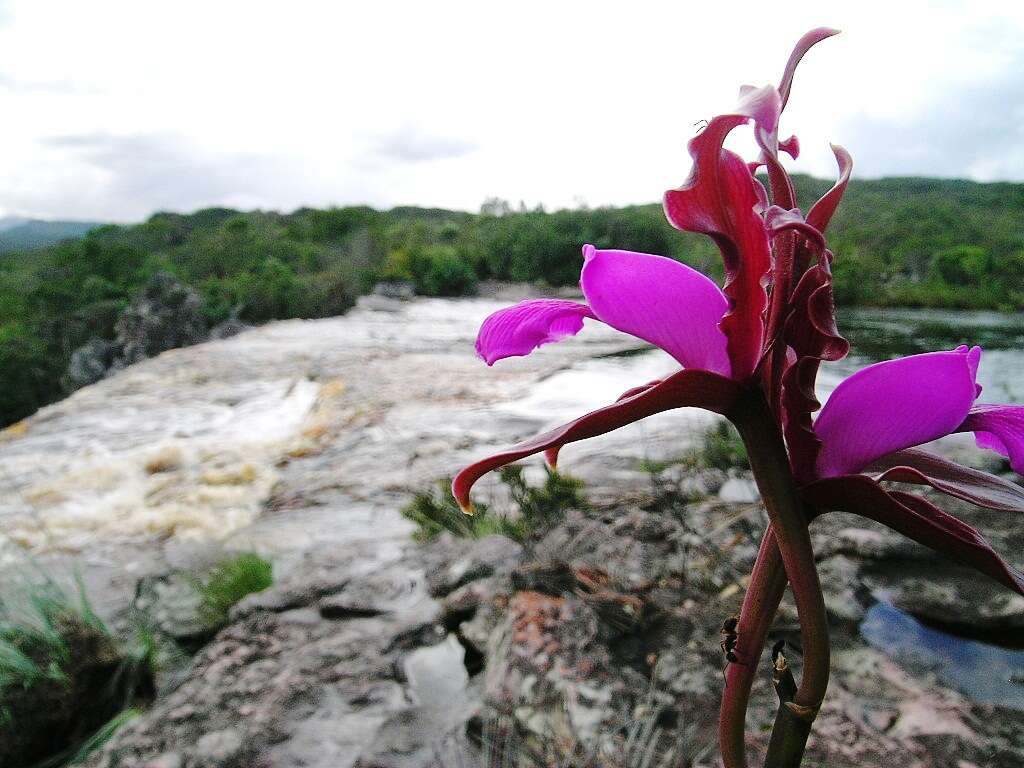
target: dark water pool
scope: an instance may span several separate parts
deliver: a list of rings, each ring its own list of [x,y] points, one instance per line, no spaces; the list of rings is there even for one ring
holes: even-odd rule
[[[943,683],[962,692],[973,700],[1024,710],[1024,650],[1013,650],[973,640],[963,639],[926,626],[903,612],[882,601],[871,606],[860,628],[861,633],[872,646],[884,651],[912,671],[932,670]]]

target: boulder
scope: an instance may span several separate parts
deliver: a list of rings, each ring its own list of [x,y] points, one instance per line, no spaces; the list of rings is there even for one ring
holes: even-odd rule
[[[121,346],[116,342],[94,337],[72,352],[70,358],[64,381],[66,389],[74,390],[94,383],[104,378],[121,354]]]
[[[125,366],[156,355],[164,351],[197,343],[205,339],[207,335],[206,321],[202,313],[202,299],[193,289],[168,273],[161,272],[153,276],[142,292],[120,316],[115,327],[117,341],[122,350],[114,366]]]

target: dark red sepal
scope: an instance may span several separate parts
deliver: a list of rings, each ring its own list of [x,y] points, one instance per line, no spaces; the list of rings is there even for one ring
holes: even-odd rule
[[[730,409],[743,392],[741,385],[731,379],[706,371],[695,369],[686,369],[611,405],[598,409],[568,423],[472,464],[461,471],[453,481],[452,488],[455,498],[464,509],[471,509],[469,498],[472,485],[484,474],[505,465],[534,454],[545,452],[551,457],[557,457],[557,449],[565,444],[605,434],[654,414],[681,407],[698,407],[722,414]]]
[[[816,377],[821,360],[834,361],[844,358],[849,349],[849,344],[839,333],[836,324],[831,275],[826,257],[820,263],[805,272],[798,283],[792,298],[792,313],[787,321],[784,336],[787,344],[794,352],[796,362],[788,366],[782,378],[782,406],[784,431],[794,473],[800,482],[809,482],[815,475],[815,466],[821,443],[813,429],[812,414],[820,408],[815,392]]]
[[[926,451],[911,448],[889,454],[873,462],[866,470],[875,480],[899,482],[930,486],[936,490],[986,508],[1011,512],[1024,512],[1024,488],[994,475],[966,467]]]
[[[922,498],[898,491],[886,491],[873,479],[864,475],[847,475],[815,481],[801,489],[803,499],[817,510],[832,510],[849,512],[876,521],[933,550],[949,557],[986,575],[1019,594],[1024,596],[1024,575],[1002,559],[978,531]]]

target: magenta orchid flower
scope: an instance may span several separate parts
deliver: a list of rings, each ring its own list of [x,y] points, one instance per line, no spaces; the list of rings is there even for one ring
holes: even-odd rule
[[[976,404],[981,349],[963,347],[882,362],[859,371],[838,386],[816,419],[815,383],[820,363],[844,358],[849,346],[836,329],[830,253],[824,233],[843,196],[853,164],[848,152],[834,145],[840,175],[834,187],[802,215],[779,153],[798,156],[797,138],[778,139],[779,118],[789,97],[796,66],[810,48],[836,31],[816,28],[798,41],[778,87],[743,87],[736,109],[713,119],[688,145],[694,164],[685,184],[664,194],[665,214],[673,227],[710,236],[721,251],[726,270],[723,287],[686,265],[660,256],[584,246],[580,285],[586,302],[546,299],[527,301],[492,314],[481,326],[475,349],[488,365],[579,333],[587,321],[600,322],[664,349],[681,367],[667,378],[630,389],[616,402],[467,467],[452,481],[455,498],[469,512],[471,487],[485,472],[540,452],[553,464],[563,445],[605,433],[660,412],[681,407],[701,407],[730,418],[744,439],[769,520],[738,621],[737,663],[729,666],[720,719],[720,741],[725,768],[745,767],[744,720],[754,670],[787,583],[792,588],[801,623],[804,663],[800,687],[779,711],[766,765],[798,765],[828,681],[829,652],[827,622],[807,527],[816,516],[831,509],[852,512],[880,522],[918,542],[974,568],[1024,596],[1024,575],[1005,562],[976,530],[904,487],[921,486],[991,509],[1024,512],[1024,489],[1005,480],[952,462],[916,447],[956,432],[973,432],[978,445],[1006,456],[1015,470],[1024,473],[1024,407]],[[722,146],[730,131],[751,124],[761,155],[750,163]],[[767,170],[768,190],[753,175],[762,166]]]

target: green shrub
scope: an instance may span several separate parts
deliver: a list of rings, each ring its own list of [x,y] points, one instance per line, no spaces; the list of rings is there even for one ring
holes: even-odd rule
[[[699,464],[704,467],[725,470],[736,468],[741,469],[749,469],[749,461],[746,449],[737,431],[729,422],[722,420],[705,432],[702,444],[698,457]]]
[[[476,290],[476,276],[472,267],[466,262],[459,258],[455,249],[449,246],[435,246],[423,252],[420,263],[415,265],[415,282],[417,294],[431,296],[461,296],[473,294]]]
[[[401,509],[401,515],[418,526],[413,537],[419,541],[428,541],[436,538],[446,531],[460,538],[479,538],[498,533],[505,534],[504,519],[490,514],[488,506],[484,504],[476,504],[472,516],[463,513],[451,491],[451,478],[438,480],[434,490],[418,492],[410,502]]]
[[[567,509],[584,509],[588,506],[583,493],[582,480],[556,472],[545,466],[545,479],[542,485],[536,488],[529,486],[524,479],[522,465],[510,465],[500,469],[499,477],[508,488],[518,513],[515,521],[522,531],[519,541],[544,532],[557,525]]]
[[[500,478],[509,490],[515,509],[508,515],[494,512],[486,504],[476,504],[472,515],[463,514],[452,493],[450,479],[439,480],[435,491],[419,492],[401,511],[402,515],[417,525],[414,537],[420,541],[430,541],[446,531],[460,538],[480,538],[495,534],[503,535],[521,543],[537,538],[560,521],[566,510],[586,508],[587,504],[582,491],[583,485],[581,481],[546,468],[546,479],[540,487],[531,487],[526,483],[520,466],[513,465],[501,469]]]
[[[83,757],[109,730],[124,721],[127,706],[150,700],[154,692],[155,658],[152,645],[118,638],[93,612],[80,585],[75,599],[48,579],[16,589],[0,606],[0,765],[12,768],[62,765],[75,756]]]
[[[417,294],[429,296],[463,296],[475,293],[477,277],[472,264],[460,257],[456,249],[448,245],[425,245],[413,244],[394,249],[385,260],[380,276],[382,280],[412,282]]]
[[[227,623],[229,610],[237,603],[250,594],[262,591],[273,584],[273,568],[271,562],[254,553],[241,553],[216,565],[204,576],[196,581],[195,586],[200,598],[200,612],[202,620],[212,626],[222,626]]]

